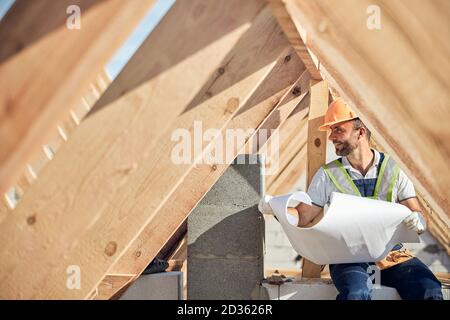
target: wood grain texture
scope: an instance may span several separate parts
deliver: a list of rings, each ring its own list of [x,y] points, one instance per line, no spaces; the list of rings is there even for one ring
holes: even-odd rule
[[[326,163],[327,133],[325,132],[318,131],[318,127],[323,124],[328,105],[329,95],[327,82],[312,80],[311,82],[310,95],[310,105],[308,117],[308,129],[307,152],[307,188],[310,184],[313,177],[320,167]],[[306,259],[303,259],[302,272],[302,277],[307,278],[321,278],[321,265],[317,265]]]
[[[108,61],[151,6],[154,0],[129,1],[115,0],[106,1],[84,0],[64,0],[60,1],[44,0],[31,1],[17,0],[0,23],[0,100],[0,192],[3,192],[14,183],[27,164],[39,151],[42,146],[47,143],[59,123],[81,100],[83,96],[89,93],[89,88]],[[65,25],[69,16],[66,12],[69,5],[79,5],[81,12],[81,29],[70,29]]]
[[[319,70],[320,66],[319,62],[315,56],[307,47],[301,37],[301,29],[295,25],[295,20],[291,17],[292,11],[288,8],[293,4],[288,0],[266,0],[270,7],[280,26],[285,33],[289,41],[305,65],[312,79],[321,80],[322,78]]]
[[[247,48],[249,39],[254,39],[254,44],[260,42],[265,45],[258,51],[264,55],[269,54],[277,63],[271,66],[268,73],[259,81],[247,101],[241,105],[232,118],[221,131],[223,133],[215,138],[213,145],[227,145],[227,139],[231,139],[225,133],[229,130],[243,130],[247,135],[243,142],[249,141],[253,131],[257,128],[274,108],[281,98],[303,71],[304,67],[300,62],[288,61],[284,58],[292,52],[284,36],[266,9],[254,23],[251,30],[242,40],[242,44],[233,55],[238,59],[242,59],[242,55],[253,55]],[[242,144],[234,143],[232,149],[227,163],[199,164],[189,170],[181,183],[171,193],[172,195],[155,214],[152,220],[134,241],[122,258],[112,267],[111,272],[122,272],[126,270],[140,273],[149,261],[155,256],[200,200],[213,185],[235,157],[239,153],[246,147]],[[266,29],[273,30],[264,36]],[[165,215],[166,212],[171,212],[170,216]],[[278,56],[271,56],[277,52]],[[230,68],[234,65],[232,61]],[[236,60],[237,65],[241,64]]]
[[[260,1],[226,1],[219,5],[201,1],[176,3],[153,32],[68,141],[55,156],[26,194],[15,210],[0,227],[6,231],[0,237],[0,252],[9,258],[1,260],[2,295],[21,298],[32,297],[87,298],[100,282],[102,278],[136,238],[184,177],[184,172],[192,165],[173,165],[170,152],[175,144],[171,139],[173,129],[186,129],[191,131],[194,120],[204,121],[205,130],[209,127],[221,127],[231,118],[238,107],[245,115],[248,97],[271,69],[281,51],[287,44],[276,24],[264,19],[251,37],[237,42],[249,30],[251,23],[264,7]],[[67,265],[79,265],[83,273],[82,290],[67,290],[65,285]],[[39,271],[32,275],[20,271],[29,259]],[[233,58],[232,49],[241,52],[239,59]],[[180,34],[185,35],[176,42],[172,39]],[[66,179],[54,181],[63,175]],[[183,77],[190,81],[179,81]]]

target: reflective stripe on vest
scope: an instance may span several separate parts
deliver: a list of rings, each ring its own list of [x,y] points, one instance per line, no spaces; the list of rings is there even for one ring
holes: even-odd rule
[[[394,202],[393,195],[393,187],[398,176],[399,171],[399,167],[389,155],[386,154],[380,168],[375,187],[374,194],[372,198],[392,202]],[[336,160],[323,166],[324,171],[333,183],[338,192],[358,196],[362,196],[352,179],[339,160]]]

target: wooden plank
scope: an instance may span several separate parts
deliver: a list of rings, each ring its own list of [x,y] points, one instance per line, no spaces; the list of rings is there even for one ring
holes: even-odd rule
[[[112,274],[108,274],[102,282],[94,292],[90,298],[94,300],[106,300],[112,298],[111,292],[118,292],[125,287],[129,285],[136,279],[136,275],[116,274],[117,275]]]
[[[309,108],[309,103],[310,99],[308,90],[308,92],[296,107],[294,111],[289,116],[280,128],[279,138],[280,140],[279,161],[277,170],[273,174],[266,177],[267,193],[274,195],[282,193],[286,190],[290,190],[293,185],[286,185],[285,182],[286,177],[291,173],[286,169],[300,151],[306,142],[307,136],[307,116]]]
[[[219,128],[247,98],[272,67],[283,46],[288,45],[279,34],[275,24],[264,19],[252,28],[252,32],[243,36],[250,27],[250,23],[263,7],[259,1],[226,1],[220,5],[193,1],[176,3],[132,59],[127,67],[110,87],[72,137],[60,150],[31,188],[34,192],[27,192],[15,211],[0,227],[5,231],[0,237],[9,241],[0,241],[0,255],[9,256],[0,270],[1,284],[0,295],[24,297],[87,297],[98,284],[107,270],[121,255],[153,216],[153,211],[159,208],[161,203],[170,198],[171,191],[184,177],[182,171],[193,165],[175,165],[171,158],[171,151],[175,144],[171,139],[173,129],[185,128],[192,131],[193,120],[204,120],[205,125]],[[65,286],[65,268],[71,264],[79,265],[83,273],[83,284],[81,290],[68,290]],[[13,255],[21,250],[39,271],[32,275],[19,271],[25,267],[23,255]],[[33,225],[24,225],[31,206],[35,216]],[[65,176],[65,181],[47,184],[59,176]],[[180,32],[184,35],[179,41],[172,41]],[[180,76],[191,80],[180,82]],[[24,232],[23,227],[32,232]]]
[[[428,230],[445,249],[448,255],[450,255],[450,225],[445,222],[441,217],[441,216],[434,212],[432,207],[428,204],[423,195],[419,193],[417,195],[421,206],[423,210],[423,212],[427,215],[428,219]]]
[[[319,0],[317,1],[295,1],[296,15],[290,17],[305,29],[308,35],[306,44],[321,62],[321,71],[325,78],[355,109],[372,132],[374,137],[401,166],[412,180],[418,190],[444,223],[449,226],[450,206],[449,202],[450,168],[448,161],[450,153],[450,129],[442,119],[449,119],[450,110],[447,106],[450,99],[450,63],[448,58],[450,51],[448,22],[450,18],[450,3],[446,1],[364,1],[344,0],[337,7],[333,1]],[[381,8],[381,30],[369,30],[366,26],[368,16],[366,12],[369,5],[377,5]]]
[[[295,185],[301,177],[306,172],[307,158],[306,135],[304,133],[304,143],[300,145],[300,147],[296,154],[292,158],[279,174],[272,184],[270,185],[269,190],[270,194],[278,195],[287,193],[292,191]]]
[[[182,260],[186,260],[187,256],[187,234],[181,239],[172,255],[170,256],[169,261],[172,260],[177,260],[181,259]]]
[[[326,163],[326,154],[327,136],[326,132],[318,131],[318,127],[324,123],[324,117],[328,107],[329,93],[326,81],[314,81],[313,79],[310,90],[311,96],[308,121],[307,163],[307,186],[309,186],[314,175],[322,165]],[[321,266],[317,265],[306,259],[303,259],[302,273],[302,277],[307,278],[320,278],[321,270]]]
[[[262,135],[258,132],[249,142],[252,148],[249,153],[252,154],[256,153],[265,155],[267,156],[266,160],[269,161],[272,156],[270,153],[272,151],[279,152],[279,145],[272,147],[276,150],[272,150],[271,141],[272,134],[275,133],[279,135],[279,130],[288,118],[295,112],[299,112],[299,108],[298,106],[308,92],[309,88],[310,75],[306,69],[302,74],[286,93],[282,98],[277,106],[267,117],[258,128],[259,131],[267,131],[267,135]],[[301,63],[299,60],[295,63]],[[265,162],[267,167],[268,163],[269,162]],[[293,58],[296,59],[300,59],[297,57]]]
[[[77,0],[64,0],[60,1],[46,0],[35,1],[17,0],[0,23],[0,110],[0,192],[4,192],[16,179],[34,154],[39,153],[40,146],[46,143],[62,117],[80,101],[83,94],[89,91],[89,86],[102,71],[104,66],[115,51],[123,42],[151,6],[154,0],[132,1],[113,0],[109,1]],[[69,16],[66,12],[69,5],[78,5],[81,10],[81,29],[71,30],[66,25]]]
[[[175,231],[171,237],[164,245],[157,255],[156,258],[162,259],[167,261],[171,259],[176,259],[178,258],[173,258],[173,256],[180,246],[180,241],[181,243],[185,237],[186,239],[187,235],[187,221],[183,221],[179,228]]]
[[[302,38],[301,39],[300,31],[291,17],[289,12],[288,7],[292,5],[290,1],[282,0],[266,0],[268,3],[281,28],[282,28],[286,36],[297,53],[302,60],[311,76],[312,79],[321,80],[322,77],[319,71],[320,64],[318,60],[315,56],[306,46]]]
[[[74,109],[70,110],[65,120],[62,121],[58,127],[65,128],[63,136],[60,130],[53,130],[48,140],[39,153],[30,156],[30,161],[25,168],[24,172],[19,176],[14,185],[16,189],[19,202],[22,197],[31,184],[37,177],[61,146],[69,137],[103,93],[109,85],[112,82],[104,71],[97,76],[96,81],[91,84],[89,92],[84,95],[82,99]],[[4,215],[3,208],[0,208],[0,224]],[[30,170],[32,170],[32,175],[30,174]]]
[[[11,209],[8,204],[6,198],[6,194],[1,194],[0,203],[0,222],[5,219],[11,210]]]

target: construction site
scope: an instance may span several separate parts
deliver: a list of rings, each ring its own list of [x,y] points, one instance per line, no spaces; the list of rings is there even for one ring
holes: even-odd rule
[[[450,0],[0,0],[0,273],[0,300],[311,300],[368,299],[381,300],[450,299],[450,27]],[[371,269],[361,278],[344,281],[340,267],[363,264]],[[400,266],[414,270],[420,262],[419,287],[401,282]],[[356,283],[369,286],[362,297],[354,295]],[[401,252],[403,260],[393,258],[393,252]],[[360,160],[365,170],[359,170],[354,159]]]

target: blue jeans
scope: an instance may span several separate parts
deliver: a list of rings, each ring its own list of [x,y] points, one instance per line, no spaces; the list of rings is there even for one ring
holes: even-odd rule
[[[441,284],[427,266],[417,258],[414,258],[389,268],[381,271],[380,275],[381,285],[392,287],[397,290],[402,299],[409,300],[421,300],[426,299],[439,300],[443,299],[441,288]],[[367,271],[369,266],[374,265],[373,263],[351,263],[347,264],[340,264],[330,265],[330,269],[331,277],[339,293],[336,298],[338,300],[371,300],[372,289],[368,284],[368,279],[372,273]]]

